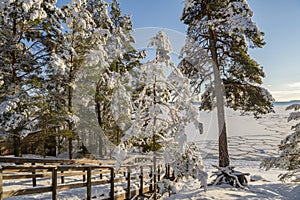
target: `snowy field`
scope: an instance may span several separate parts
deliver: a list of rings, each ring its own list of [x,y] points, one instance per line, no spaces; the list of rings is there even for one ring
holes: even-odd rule
[[[236,167],[235,170],[243,172],[250,173],[248,186],[244,189],[239,189],[228,186],[209,186],[206,193],[199,187],[200,183],[191,179],[183,180],[175,185],[176,190],[176,194],[168,195],[163,196],[163,199],[200,199],[215,199],[219,200],[236,199],[265,199],[300,200],[300,184],[289,182],[283,183],[278,180],[278,175],[285,172],[277,169],[266,171],[259,168],[260,163],[263,158],[272,155],[278,155],[277,147],[281,140],[291,132],[290,128],[292,124],[287,122],[288,113],[283,106],[275,106],[276,113],[268,114],[257,120],[250,116],[240,116],[239,113],[227,110],[227,122],[229,151],[231,159],[231,165]],[[215,124],[216,120],[215,113],[201,113],[201,119],[204,124],[204,134],[201,135],[190,127],[188,131],[189,135],[188,140],[191,142],[196,142],[201,148],[203,158],[203,162],[209,176],[216,169],[212,167],[213,164],[217,165],[218,160],[217,145],[217,130]],[[84,199],[85,189],[76,189],[72,190],[59,192],[59,199]],[[8,198],[12,200],[23,199],[51,199],[51,193],[46,193],[37,195],[23,196]],[[105,189],[100,187],[93,187],[92,196],[96,197],[103,193]],[[210,177],[208,181],[209,183],[214,179]]]
[[[288,182],[284,183],[278,180],[278,175],[285,172],[277,169],[273,169],[266,171],[259,168],[262,159],[269,156],[278,155],[278,145],[283,138],[291,133],[291,127],[293,122],[288,123],[287,118],[289,112],[285,111],[286,106],[275,106],[275,113],[268,114],[259,119],[254,119],[253,116],[240,116],[238,112],[227,110],[227,125],[229,152],[231,160],[231,164],[238,171],[251,174],[248,178],[248,186],[244,189],[239,189],[228,186],[214,186],[208,187],[208,191],[206,192],[199,188],[199,182],[191,180],[185,180],[176,185],[177,193],[169,197],[164,197],[167,199],[182,199],[180,200],[199,199],[207,200],[214,199],[220,200],[239,199],[253,199],[300,200],[300,184]],[[213,125],[216,121],[216,113],[202,113],[202,117],[204,125],[204,134],[200,135],[192,129],[189,130],[189,141],[198,143],[201,148],[204,165],[209,176],[216,170],[212,165],[218,165],[218,156],[217,127]],[[215,178],[213,177],[207,181],[210,182]],[[254,180],[250,182],[250,178]]]
[[[236,112],[228,109],[226,113],[227,119],[227,131],[229,150],[231,159],[254,160],[260,160],[265,157],[272,155],[277,155],[278,151],[278,145],[283,138],[291,133],[291,127],[293,122],[288,123],[287,119],[289,112],[285,110],[286,106],[275,106],[275,113],[265,115],[258,119],[255,119],[252,115],[244,116],[240,116],[239,112]],[[201,135],[196,131],[189,127],[188,132],[188,141],[198,143],[201,149],[203,158],[217,158],[218,154],[218,133],[216,121],[217,121],[215,112],[208,113],[203,111],[200,118],[204,126],[204,133]]]

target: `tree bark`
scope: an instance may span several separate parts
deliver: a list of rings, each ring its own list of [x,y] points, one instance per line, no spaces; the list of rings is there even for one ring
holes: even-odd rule
[[[69,155],[69,159],[72,159],[73,157],[73,152],[72,154],[73,150],[73,146],[72,143],[73,139],[72,138],[68,138],[68,147]]]
[[[210,39],[209,41],[210,45],[211,55],[213,61],[212,66],[213,64],[214,84],[214,92],[216,96],[217,112],[218,121],[219,139],[219,166],[221,167],[225,167],[230,165],[228,150],[227,138],[227,134],[225,116],[225,111],[224,106],[225,108],[224,99],[224,86],[222,83],[218,60],[217,53],[216,43],[217,39],[216,33],[212,30],[209,31],[210,35]]]
[[[155,129],[153,136],[153,145],[154,147],[153,152],[154,150],[153,159],[153,172],[155,178],[156,176],[156,156],[157,152],[156,143],[156,131]],[[157,196],[156,192],[157,188],[156,177],[154,180],[154,188],[153,193],[154,191],[153,199],[156,200],[157,200]],[[154,105],[156,105],[157,104],[156,99],[156,77],[155,75],[154,88],[153,86],[154,92],[153,90],[154,96]],[[154,116],[154,126],[156,129],[156,116]]]
[[[102,134],[100,134],[99,139],[99,150],[98,155],[99,153],[99,158],[103,158],[104,157],[103,146],[104,142],[103,141]]]
[[[13,135],[13,140],[14,152],[14,156],[16,157],[20,157],[22,156],[21,145],[21,139],[19,135],[15,133]]]
[[[21,139],[19,133],[15,131],[13,134],[13,138],[14,154],[15,157],[20,157],[22,156],[21,145]],[[15,49],[12,53],[12,70],[13,80],[12,80],[15,85],[18,85],[17,70],[16,71],[15,66],[17,63],[17,52]],[[16,36],[17,34],[17,22],[16,17],[14,17],[13,22],[13,28],[12,32],[13,36]],[[14,91],[15,94],[18,91]],[[14,11],[15,11],[15,6],[14,9],[13,7]],[[16,43],[17,45],[17,41],[15,41]]]
[[[72,159],[73,157],[73,135],[74,137],[73,128],[73,122],[68,122],[69,130],[71,134],[68,137],[68,143],[69,159]],[[73,114],[73,90],[72,86],[68,86],[68,110],[70,114]],[[69,83],[72,83],[73,77],[72,78],[73,70],[71,67],[69,77]],[[73,57],[71,57],[71,61],[73,64]]]

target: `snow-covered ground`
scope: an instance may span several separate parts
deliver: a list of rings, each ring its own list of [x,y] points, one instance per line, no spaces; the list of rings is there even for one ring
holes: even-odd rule
[[[211,199],[220,200],[243,200],[241,199],[262,200],[266,199],[273,200],[300,200],[300,183],[285,183],[278,181],[278,174],[285,172],[281,170],[274,169],[267,171],[267,172],[259,168],[260,161],[240,160],[232,160],[231,165],[236,167],[235,169],[238,171],[251,173],[249,177],[247,177],[248,181],[248,185],[244,189],[238,188],[234,188],[228,185],[214,186],[209,186],[207,191],[204,192],[203,188],[199,188],[200,184],[198,181],[191,179],[186,179],[180,182],[175,185],[176,190],[176,194],[169,196],[165,194],[164,199],[198,200],[213,200]],[[216,165],[217,163],[215,159],[204,159],[204,163],[206,167],[207,171],[210,177],[212,170],[213,172],[216,169],[212,167],[212,164]],[[211,182],[215,179],[211,176],[207,182]],[[256,181],[250,181],[250,178],[254,180]]]
[[[285,172],[277,169],[266,171],[259,168],[260,163],[263,158],[271,155],[275,155],[279,152],[277,146],[283,138],[291,132],[290,128],[293,123],[287,123],[288,112],[286,111],[284,106],[275,106],[276,113],[268,114],[257,120],[250,116],[240,116],[238,112],[227,111],[227,122],[229,151],[231,159],[231,164],[238,171],[250,173],[248,186],[243,189],[239,189],[228,186],[209,186],[208,191],[204,192],[203,188],[199,187],[200,183],[192,179],[186,179],[179,182],[175,185],[176,193],[170,196],[165,194],[164,199],[215,199],[219,200],[236,199],[265,199],[300,200],[300,184],[289,182],[283,183],[278,180],[278,175]],[[209,176],[216,170],[212,165],[217,165],[218,160],[217,145],[217,131],[215,113],[202,113],[201,119],[204,124],[204,134],[200,135],[194,129],[188,129],[189,135],[188,139],[192,142],[196,142],[201,148],[204,165]],[[83,199],[85,194],[85,189],[77,189],[75,190],[63,191],[59,192],[59,199]],[[8,199],[50,199],[51,193],[44,194],[14,197]],[[105,191],[103,187],[93,187],[93,196],[98,196]],[[214,177],[210,177],[208,182],[212,181]],[[250,178],[254,180],[250,182]]]
[[[235,166],[235,170],[251,174],[248,178],[248,186],[243,189],[239,189],[228,186],[212,186],[208,187],[208,191],[204,192],[202,188],[199,188],[200,183],[191,179],[181,181],[175,185],[177,192],[169,197],[165,195],[165,199],[206,199],[204,200],[213,199],[221,200],[238,199],[265,199],[300,200],[300,183],[294,183],[288,182],[284,183],[278,180],[278,175],[286,171],[275,169],[267,171],[259,168],[262,158],[278,154],[278,146],[283,138],[291,133],[291,127],[292,123],[287,122],[288,113],[283,106],[275,106],[275,113],[268,114],[259,119],[254,119],[253,116],[240,116],[238,112],[227,110],[227,124],[229,151],[231,159],[231,166]],[[216,169],[211,165],[218,165],[218,157],[217,128],[215,124],[216,120],[216,113],[202,113],[202,117],[204,125],[204,134],[202,135],[189,128],[189,141],[198,143],[201,148],[203,158],[203,162],[210,178],[207,182],[212,182],[215,178],[210,176]],[[254,180],[250,182],[250,178]]]
[[[275,106],[275,113],[265,115],[258,119],[255,119],[252,115],[240,116],[240,113],[231,110],[227,110],[226,116],[229,151],[231,159],[234,160],[238,159],[245,160],[260,160],[265,157],[272,155],[277,155],[278,151],[278,146],[281,140],[292,132],[291,129],[293,122],[288,123],[287,121],[288,113],[283,106]],[[217,121],[215,112],[202,112],[200,118],[204,126],[204,133],[201,135],[190,126],[188,129],[188,141],[199,144],[203,158],[218,158],[218,133],[216,121]]]

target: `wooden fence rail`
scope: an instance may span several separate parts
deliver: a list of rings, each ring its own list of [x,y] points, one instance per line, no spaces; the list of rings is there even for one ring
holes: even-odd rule
[[[9,197],[23,195],[41,193],[48,192],[52,192],[52,200],[58,200],[58,190],[66,190],[84,187],[88,188],[87,189],[86,199],[91,199],[91,189],[92,185],[110,184],[110,199],[114,199],[114,183],[115,183],[113,174],[114,174],[114,167],[92,166],[36,166],[38,165],[30,166],[25,165],[21,166],[2,166],[0,173],[0,199],[8,198]],[[4,187],[3,181],[12,179],[12,177],[18,179],[23,178],[27,178],[21,175],[19,177],[15,175],[5,175],[5,172],[11,172],[12,170],[14,171],[16,170],[20,172],[30,172],[38,170],[44,170],[51,173],[51,186],[43,186],[23,189],[15,190],[4,191],[5,185]],[[58,178],[58,171],[63,172],[70,171],[74,172],[75,171],[86,171],[86,182],[80,183],[81,182],[74,183],[62,184],[58,184],[57,180]],[[106,180],[96,181],[92,183],[92,170],[110,170],[110,180]],[[67,176],[68,174],[64,172],[64,176]],[[44,176],[49,178],[49,175]]]
[[[101,161],[97,161],[96,165],[73,165],[79,162],[77,161],[54,160],[57,162],[46,160],[41,160],[23,159],[22,161],[18,160],[17,164],[31,163],[31,165],[6,165],[0,166],[0,200],[14,196],[25,195],[49,192],[52,192],[52,199],[57,200],[59,191],[86,187],[86,199],[89,200],[93,197],[91,193],[92,186],[103,185],[107,185],[110,193],[101,199],[129,199],[134,196],[138,195],[142,196],[146,193],[153,191],[155,180],[161,180],[162,178],[170,176],[170,170],[164,170],[163,165],[158,165],[156,173],[153,173],[152,164],[145,165],[141,168],[140,164],[136,165],[132,164],[122,166],[118,172],[111,166],[101,166]],[[14,190],[9,190],[5,189],[8,185],[3,183],[13,179],[17,180],[24,179],[31,179],[33,188],[29,188]],[[127,193],[115,193],[115,183],[122,183],[127,186],[124,189]],[[51,180],[51,185],[36,186],[43,177]],[[77,181],[75,182],[70,182],[66,183],[65,177],[76,177]],[[139,184],[139,188],[134,190],[131,186],[134,182]],[[13,158],[8,158],[7,163],[11,162],[16,163]],[[82,182],[78,181],[78,176],[82,176]],[[39,165],[35,163],[50,164],[52,165]],[[57,165],[57,163],[64,163],[64,165]],[[59,177],[60,179],[60,183],[58,183]],[[0,164],[1,162],[1,156],[0,158]]]
[[[79,159],[52,159],[48,158],[44,159],[34,158],[12,157],[0,156],[0,163],[6,163],[25,164],[33,164],[31,165],[38,164],[54,164],[59,165],[59,164],[63,165],[76,164],[80,164],[107,165],[112,165],[116,162],[112,160],[99,160]]]

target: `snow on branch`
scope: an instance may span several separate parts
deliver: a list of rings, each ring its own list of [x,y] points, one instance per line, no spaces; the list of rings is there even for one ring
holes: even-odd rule
[[[155,37],[151,38],[149,43],[148,46],[148,47],[152,47],[156,48],[156,61],[161,62],[163,62],[170,66],[174,66],[174,64],[170,61],[170,57],[169,55],[172,51],[172,49],[171,44],[167,35],[163,31],[159,31]]]
[[[285,109],[288,110],[294,110],[295,111],[300,110],[300,104],[293,104],[289,106]]]
[[[156,59],[149,61],[142,65],[137,67],[135,71],[137,79],[133,79],[133,83],[127,82],[127,85],[120,92],[127,95],[134,95],[130,98],[132,102],[130,123],[124,122],[130,126],[124,129],[124,134],[120,143],[115,152],[118,167],[125,158],[133,151],[143,153],[153,154],[153,152],[158,152],[162,153],[164,162],[170,164],[175,170],[178,176],[185,174],[192,175],[199,179],[205,186],[207,177],[203,169],[201,156],[195,153],[195,148],[187,144],[186,128],[188,124],[193,124],[198,128],[203,128],[199,120],[199,111],[192,102],[192,94],[190,90],[189,80],[180,72],[175,69],[170,76],[166,76],[165,68],[170,62],[170,56],[168,55],[172,49],[166,34],[160,31],[156,36],[151,39],[149,46],[154,46],[156,49]],[[131,93],[125,92],[129,87],[131,91],[138,91]],[[113,101],[117,103],[125,104],[120,101]],[[119,86],[118,90],[122,89]],[[118,118],[122,120],[125,118]],[[121,121],[118,123],[125,123]],[[118,105],[113,106],[120,107]]]
[[[288,118],[288,122],[292,120],[299,120],[300,118],[300,112],[294,112],[290,113]]]

